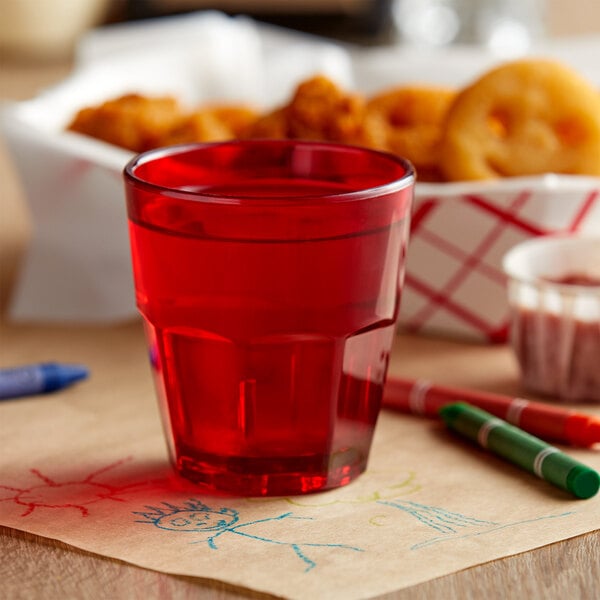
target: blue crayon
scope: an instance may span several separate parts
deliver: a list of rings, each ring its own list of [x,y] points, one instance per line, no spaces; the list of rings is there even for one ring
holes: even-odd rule
[[[0,399],[6,399],[46,393],[62,389],[76,382],[88,377],[89,372],[86,367],[78,365],[51,363],[38,364],[5,369],[0,369]]]

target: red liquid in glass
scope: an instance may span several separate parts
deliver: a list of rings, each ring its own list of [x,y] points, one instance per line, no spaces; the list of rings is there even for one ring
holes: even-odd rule
[[[138,301],[152,346],[157,387],[177,469],[187,477],[211,489],[247,495],[285,495],[332,488],[349,482],[365,469],[380,405],[398,306],[399,271],[405,252],[407,192],[403,190],[377,200],[379,207],[366,212],[364,201],[331,208],[331,219],[322,220],[323,205],[290,201],[282,213],[280,198],[276,206],[250,206],[244,214],[239,206],[226,207],[162,197],[154,199],[150,192],[141,209],[130,209],[130,232]],[[305,179],[287,180],[272,178],[236,181],[203,190],[211,194],[266,198],[290,195],[310,197],[348,191],[347,183]]]

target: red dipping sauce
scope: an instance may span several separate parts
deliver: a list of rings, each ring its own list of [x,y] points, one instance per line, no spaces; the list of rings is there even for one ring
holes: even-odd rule
[[[578,273],[569,273],[569,274],[554,278],[547,277],[541,278],[545,281],[562,285],[574,285],[581,286],[600,287],[600,278],[593,277],[586,274]]]
[[[590,400],[600,401],[600,324],[547,313],[522,309],[517,309],[514,316],[513,333],[513,344],[522,372],[524,385],[529,389],[546,395],[557,396],[567,401]]]
[[[540,236],[517,244],[503,258],[503,269],[508,278],[508,298],[511,311],[511,328],[509,337],[520,367],[523,386],[529,391],[567,402],[600,402],[600,237],[587,234],[561,234]]]

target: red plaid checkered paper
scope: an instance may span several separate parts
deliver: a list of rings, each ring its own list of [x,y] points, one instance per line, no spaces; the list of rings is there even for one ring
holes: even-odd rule
[[[485,343],[504,343],[507,339],[509,313],[505,277],[501,268],[502,257],[514,245],[532,237],[562,232],[600,234],[600,178],[590,178],[547,175],[539,178],[526,178],[489,183],[445,184],[417,184],[399,323],[401,329],[417,333],[457,337]]]

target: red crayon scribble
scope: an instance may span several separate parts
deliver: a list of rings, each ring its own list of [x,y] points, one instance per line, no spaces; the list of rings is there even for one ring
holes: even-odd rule
[[[17,488],[0,484],[0,489],[16,492],[12,497],[0,498],[0,502],[12,500],[16,504],[26,507],[21,517],[29,516],[36,508],[73,508],[79,510],[84,517],[89,515],[88,505],[104,500],[126,502],[119,496],[147,483],[140,482],[117,486],[97,481],[98,476],[119,466],[130,460],[132,457],[126,457],[94,471],[82,479],[61,482],[53,480],[35,468],[30,469],[31,473],[40,479],[43,483],[25,488]]]

